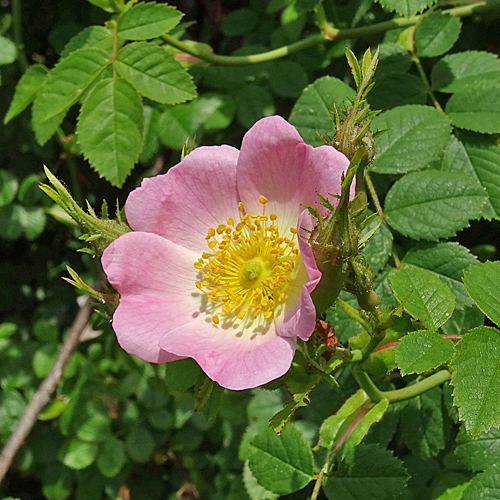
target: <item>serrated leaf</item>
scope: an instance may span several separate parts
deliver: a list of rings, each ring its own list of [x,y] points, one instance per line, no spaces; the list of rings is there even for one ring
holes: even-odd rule
[[[456,301],[456,308],[462,309],[473,304],[466,292],[462,280],[464,269],[477,262],[477,258],[466,248],[454,242],[441,242],[434,245],[430,245],[413,249],[405,256],[404,262],[429,270],[447,284],[455,295]]]
[[[382,222],[376,231],[366,244],[364,250],[367,259],[370,267],[375,274],[382,270],[385,266],[392,251],[393,235],[384,220]],[[375,220],[364,230],[362,234],[369,230],[373,229],[379,222],[379,220]]]
[[[412,332],[402,338],[400,342],[395,349],[396,361],[400,369],[403,376],[413,373],[421,373],[438,367],[449,360],[454,353],[453,342],[432,331],[419,331],[417,332]]]
[[[425,16],[420,23],[416,26],[414,34],[414,41],[417,53],[421,57],[435,57],[443,54],[450,50],[457,40],[461,29],[461,21],[456,17],[449,14],[445,14],[439,11],[435,11]]]
[[[479,309],[495,323],[500,326],[500,261],[479,263],[470,267],[464,274],[464,282],[466,290]]]
[[[475,305],[470,307],[467,307],[462,310],[456,309],[449,320],[441,327],[444,334],[451,335],[461,335],[474,328],[483,325],[485,316]]]
[[[375,75],[376,80],[392,75],[398,75],[406,73],[410,68],[412,63],[410,54],[401,44],[395,43],[383,43],[379,45],[379,60]]]
[[[394,184],[386,197],[384,210],[387,223],[392,227],[404,235],[415,239],[436,240],[453,236],[460,230],[469,226],[469,220],[481,217],[487,198],[484,188],[476,184],[470,182],[469,177],[463,174],[434,171],[429,170],[424,172],[414,172],[406,175]]]
[[[500,403],[500,332],[494,328],[482,326],[470,331],[455,346],[456,353],[451,362],[451,366],[454,370],[452,376],[451,383],[454,387],[453,395],[454,403],[458,407],[460,420],[464,422],[467,430],[472,436],[477,436],[482,432],[487,432],[492,427],[500,427],[500,414],[498,410]]]
[[[68,110],[72,105],[76,103],[82,94],[107,66],[111,59],[111,54],[97,48],[84,48],[72,53],[57,64],[48,75],[43,86],[37,94],[33,106],[33,123],[40,123],[48,121],[63,112]]]
[[[446,117],[436,109],[427,106],[411,105],[399,107],[381,114],[372,121],[372,130],[388,130],[377,139],[377,154],[371,168],[374,172],[383,173],[403,173],[425,168],[441,153],[448,143],[451,131],[450,125]]]
[[[89,95],[82,107],[79,117],[77,129],[78,139],[84,155],[89,161],[92,167],[103,177],[116,186],[121,186],[137,161],[142,148],[143,136],[143,116],[141,99],[131,85],[122,79],[105,79],[98,83]]]
[[[180,21],[183,15],[174,7],[164,4],[156,4],[156,2],[142,2],[133,6],[128,10],[122,14],[118,21],[117,28],[117,32],[120,37],[129,40],[144,40],[158,37],[174,28]]]
[[[311,450],[301,433],[292,426],[284,428],[283,432],[279,435],[268,429],[254,437],[251,443],[254,450],[249,459],[249,466],[253,475],[261,486],[274,493],[282,495],[294,492],[306,486],[313,478],[313,458]]]
[[[477,437],[473,437],[466,433],[464,427],[461,427],[457,437],[454,453],[457,458],[467,469],[475,472],[482,471],[493,465],[499,464],[500,459],[500,429],[492,429],[486,433],[482,433]]]
[[[442,392],[440,387],[436,387],[407,401],[402,408],[400,416],[400,422],[401,436],[411,451],[421,458],[428,459],[435,456],[444,449],[447,441],[447,437],[442,405]]]
[[[109,478],[114,477],[119,473],[125,463],[126,459],[123,445],[115,436],[110,436],[101,446],[97,460],[97,466],[102,475]]]
[[[459,92],[473,88],[479,89],[486,85],[496,84],[500,79],[500,60],[497,55],[483,51],[468,51],[455,54],[451,54],[444,57],[437,62],[433,68],[431,75],[432,86],[439,91],[452,93]]]
[[[407,299],[405,305],[405,309],[411,316],[420,321],[430,330],[435,330],[447,321],[451,315],[455,307],[455,298],[448,286],[432,273],[424,269],[407,264],[403,264],[400,268],[392,271],[390,277],[391,284],[396,298],[400,301]]]
[[[306,86],[308,82],[307,74],[299,63],[291,61],[278,61],[269,67],[269,83],[272,90],[276,95],[289,98],[297,98]]]
[[[58,114],[44,121],[40,121],[35,119],[34,110],[32,107],[32,126],[35,137],[38,143],[42,146],[54,135],[63,121],[67,113],[67,109]]]
[[[448,489],[438,497],[434,500],[461,500],[463,493],[467,488],[471,482],[467,482]]]
[[[323,484],[324,492],[329,500],[375,500],[395,498],[403,491],[409,476],[400,460],[393,456],[392,452],[384,449],[377,445],[362,445],[356,448],[352,464],[349,468],[344,466],[327,479]]]
[[[500,84],[488,86],[480,90],[469,88],[456,93],[451,96],[446,105],[445,111],[453,125],[457,127],[482,133],[491,134],[500,133]]]
[[[13,118],[22,112],[33,100],[36,94],[43,84],[49,70],[44,66],[40,64],[37,64],[29,67],[16,85],[15,93],[7,113],[4,118],[4,124],[8,123]]]
[[[377,0],[383,8],[390,11],[395,11],[401,15],[405,17],[409,17],[421,12],[435,3],[436,0],[406,0],[404,3],[400,0]]]
[[[495,500],[500,498],[500,468],[496,466],[492,466],[480,474],[479,474],[472,479],[462,495],[461,500],[469,500],[488,499]]]
[[[248,464],[248,460],[246,460],[244,464],[243,473],[243,482],[247,493],[251,500],[275,500],[279,496],[267,490],[259,484],[253,475]]]
[[[155,45],[145,42],[138,42],[127,45],[117,53],[115,65],[120,75],[124,78],[142,95],[156,101],[167,104],[177,104],[196,98],[196,88],[192,81],[192,78],[171,53]]]
[[[421,79],[413,75],[404,73],[390,75],[380,78],[376,78],[375,85],[368,95],[368,102],[373,109],[386,110],[405,105],[424,105],[427,99],[427,90]]]
[[[76,50],[83,48],[88,48],[92,47],[101,49],[110,54],[113,49],[113,32],[110,30],[102,26],[89,26],[70,39],[68,43],[65,46],[60,56],[62,58],[67,57],[68,55]]]
[[[500,217],[500,173],[498,169],[498,165],[500,161],[500,146],[496,144],[496,140],[493,138],[476,134],[465,133],[458,139],[454,136],[443,153],[440,169],[445,171],[460,172],[467,174],[470,180],[484,187],[489,195],[486,203],[483,209],[483,217],[488,219]]]
[[[313,83],[306,87],[292,109],[289,120],[298,130],[305,142],[314,146],[319,146],[324,144],[318,133],[328,141],[335,133],[335,127],[330,114],[335,105],[339,111],[342,111],[344,106],[348,104],[348,99],[354,99],[355,95],[355,91],[342,81],[336,78],[328,76],[325,76],[320,78]]]

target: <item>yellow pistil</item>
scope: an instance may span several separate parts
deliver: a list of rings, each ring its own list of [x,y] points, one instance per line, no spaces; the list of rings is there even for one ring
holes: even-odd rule
[[[242,320],[246,317],[257,319],[261,314],[266,321],[273,316],[276,306],[285,299],[285,290],[295,265],[295,260],[299,252],[296,240],[297,228],[288,228],[292,235],[291,239],[280,235],[278,227],[275,223],[278,215],[271,213],[268,217],[265,213],[265,205],[269,202],[266,197],[260,195],[259,200],[262,205],[262,214],[244,214],[244,205],[240,202],[238,206],[239,218],[237,223],[231,216],[227,220],[227,224],[220,224],[215,228],[208,228],[206,239],[210,252],[203,252],[202,256],[193,264],[203,276],[202,280],[195,282],[195,287],[205,293],[214,306],[212,320],[215,325],[219,324],[222,317]]]

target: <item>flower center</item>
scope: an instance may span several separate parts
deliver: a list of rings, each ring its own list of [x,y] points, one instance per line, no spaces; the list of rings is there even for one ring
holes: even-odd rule
[[[299,250],[296,240],[297,229],[293,227],[289,229],[292,234],[291,238],[281,236],[276,222],[277,216],[272,212],[268,217],[265,212],[265,206],[268,200],[260,195],[259,200],[263,207],[261,215],[251,214],[243,215],[244,209],[243,203],[239,202],[239,222],[235,223],[232,217],[228,218],[226,224],[220,224],[215,228],[209,228],[206,238],[209,249],[194,263],[194,267],[202,272],[204,281],[196,281],[196,287],[204,293],[216,307],[216,312],[212,317],[213,323],[218,324],[220,320],[219,314],[242,320],[248,314],[256,320],[261,314],[266,319],[271,318],[278,304],[284,300],[286,287],[290,279]]]

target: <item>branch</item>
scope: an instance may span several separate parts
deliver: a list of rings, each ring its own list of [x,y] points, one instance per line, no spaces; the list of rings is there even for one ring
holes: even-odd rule
[[[49,400],[59,381],[71,355],[80,342],[81,335],[89,323],[93,307],[92,306],[90,297],[87,297],[85,303],[81,308],[72,325],[70,332],[66,338],[54,363],[50,371],[28,404],[21,418],[12,434],[4,447],[0,456],[0,483],[6,474],[18,450],[30,432],[35,423],[40,412]]]
[[[331,27],[326,34],[315,34],[292,44],[258,54],[243,56],[233,56],[217,55],[167,34],[161,37],[169,44],[186,53],[213,64],[226,65],[244,65],[264,62],[282,57],[325,42],[359,38],[384,33],[390,30],[416,25],[426,14],[420,14],[409,17],[401,17],[367,26],[341,30]],[[483,1],[443,10],[442,13],[460,17],[500,9],[500,0],[485,0]]]

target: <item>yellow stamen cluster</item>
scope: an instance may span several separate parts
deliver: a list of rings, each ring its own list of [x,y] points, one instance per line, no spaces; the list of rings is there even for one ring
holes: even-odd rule
[[[209,249],[193,264],[203,275],[203,281],[196,281],[196,287],[208,297],[215,306],[216,313],[212,317],[213,324],[219,324],[221,315],[242,320],[248,315],[255,319],[261,314],[266,319],[273,317],[276,306],[286,298],[284,289],[290,280],[289,275],[293,271],[296,258],[299,252],[296,240],[297,228],[290,228],[291,238],[281,236],[276,222],[277,216],[272,212],[268,217],[265,213],[265,206],[268,201],[264,196],[260,196],[259,200],[263,207],[262,214],[244,214],[244,204],[239,202],[239,223],[229,216],[226,224],[220,224],[215,228],[209,228],[206,238]]]

